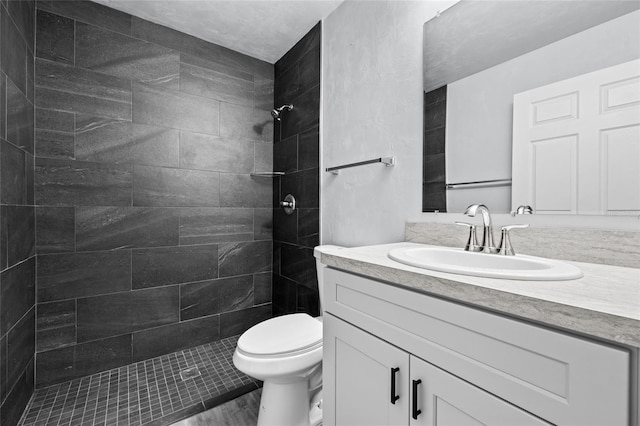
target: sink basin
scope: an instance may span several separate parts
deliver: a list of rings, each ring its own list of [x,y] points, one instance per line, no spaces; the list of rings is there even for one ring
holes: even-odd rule
[[[574,265],[555,260],[523,255],[508,256],[464,251],[460,249],[439,247],[406,247],[391,250],[388,255],[392,260],[412,266],[437,271],[472,276],[533,281],[560,280],[568,280],[577,279],[583,276],[582,271]]]

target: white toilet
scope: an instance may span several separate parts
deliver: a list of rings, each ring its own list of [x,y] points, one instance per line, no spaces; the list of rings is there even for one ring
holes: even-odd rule
[[[258,418],[258,426],[316,426],[322,423],[321,393],[322,383],[322,317],[314,318],[304,313],[279,316],[259,323],[242,334],[238,341],[233,357],[234,366],[251,377],[264,381]],[[322,283],[324,265],[320,261],[321,254],[341,247],[325,245],[316,247],[314,251],[319,286],[320,312],[322,313],[323,292]]]

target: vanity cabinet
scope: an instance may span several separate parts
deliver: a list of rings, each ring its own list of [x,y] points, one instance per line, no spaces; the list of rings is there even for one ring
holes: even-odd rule
[[[333,336],[324,343],[325,363],[334,367],[325,370],[324,388],[336,389],[330,404],[325,390],[324,399],[324,423],[339,425],[405,425],[426,426],[465,425],[546,426],[550,424],[432,365],[331,315],[325,315],[324,326],[328,336]]]
[[[484,311],[371,279],[328,268],[325,273],[323,424],[330,425],[521,425],[630,425],[630,352],[625,349]]]

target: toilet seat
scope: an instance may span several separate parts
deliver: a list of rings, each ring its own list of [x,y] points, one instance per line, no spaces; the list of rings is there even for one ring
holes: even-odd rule
[[[300,313],[298,314],[291,314],[273,318],[262,322],[250,328],[239,339],[237,345],[237,351],[243,355],[255,358],[278,358],[301,355],[322,348],[322,323],[307,314]]]

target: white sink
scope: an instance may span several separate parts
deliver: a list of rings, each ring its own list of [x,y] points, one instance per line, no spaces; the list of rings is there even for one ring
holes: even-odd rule
[[[508,256],[465,251],[461,249],[438,247],[408,247],[392,249],[387,255],[393,260],[408,265],[426,269],[450,273],[483,277],[535,281],[558,280],[569,280],[581,278],[583,274],[581,270],[573,265],[555,260],[523,255]]]

